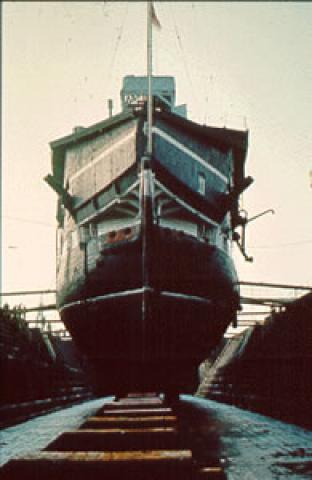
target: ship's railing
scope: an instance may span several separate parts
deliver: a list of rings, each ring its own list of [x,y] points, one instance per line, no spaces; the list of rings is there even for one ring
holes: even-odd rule
[[[147,97],[143,96],[131,96],[126,98],[124,102],[124,108],[133,111],[143,111],[147,110]],[[172,110],[172,105],[164,97],[160,98],[160,97],[155,95],[153,98],[153,110],[162,111],[168,111]]]
[[[240,299],[242,310],[238,312],[238,328],[234,328],[230,327],[227,332],[227,336],[231,336],[236,335],[244,329],[258,324],[262,324],[269,316],[277,312],[284,311],[287,306],[305,294],[312,291],[312,286],[257,282],[239,281],[240,293]],[[70,337],[69,333],[60,319],[57,312],[55,302],[55,290],[47,290],[40,290],[12,292],[0,293],[0,298],[4,299],[13,297],[18,298],[20,303],[10,307],[7,302],[0,309],[0,316],[15,319],[18,324],[22,323],[31,328],[38,328],[43,332],[52,333],[57,336]],[[35,304],[26,301],[26,297],[33,297],[38,299],[38,295],[40,295],[40,301]],[[43,304],[43,297],[53,298],[53,303],[50,301]],[[21,298],[25,300],[20,302]]]
[[[240,288],[240,299],[242,310],[238,312],[238,328],[234,328],[230,327],[227,332],[227,336],[234,336],[241,332],[244,328],[252,327],[258,324],[263,324],[268,317],[275,313],[284,311],[288,305],[292,303],[307,293],[312,292],[312,287],[305,285],[282,284],[276,283],[247,281],[240,281],[238,284]]]
[[[5,292],[0,293],[0,298],[2,302],[0,309],[0,317],[3,322],[15,323],[17,326],[25,328],[37,328],[43,333],[52,333],[56,336],[66,337],[70,337],[69,333],[66,329],[58,314],[56,307],[55,298],[56,291],[51,289],[43,290],[32,290]],[[46,301],[43,301],[44,297]],[[14,299],[12,303],[11,299]]]

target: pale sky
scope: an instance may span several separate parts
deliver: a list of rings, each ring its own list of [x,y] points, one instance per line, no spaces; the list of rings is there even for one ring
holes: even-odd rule
[[[243,129],[247,126],[250,132],[246,174],[254,177],[255,182],[244,196],[243,205],[251,217],[268,208],[275,209],[275,215],[268,215],[252,223],[247,231],[247,248],[255,263],[246,263],[234,247],[237,268],[241,280],[312,285],[312,191],[309,173],[312,168],[312,92],[312,3],[176,2],[154,2],[162,30],[154,33],[154,74],[175,75],[178,103],[187,103],[190,119],[213,126]],[[43,181],[43,177],[51,171],[49,142],[68,134],[75,125],[88,126],[107,117],[107,98],[114,98],[114,113],[120,111],[119,93],[123,76],[130,74],[146,74],[145,22],[145,2],[3,2],[2,110],[3,252],[3,291],[53,288],[55,284],[55,227],[56,195]]]

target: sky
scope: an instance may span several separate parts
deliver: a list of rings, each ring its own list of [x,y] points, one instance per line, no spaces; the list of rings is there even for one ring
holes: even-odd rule
[[[246,175],[251,175],[256,181],[243,196],[242,207],[247,210],[250,218],[267,209],[274,209],[275,215],[269,214],[251,222],[247,229],[247,252],[254,257],[254,263],[246,263],[235,246],[233,251],[240,280],[312,285],[312,188],[311,184],[312,156],[312,4],[296,2],[187,2],[154,2],[161,29],[154,33],[154,75],[174,75],[176,80],[177,103],[187,103],[189,119],[202,124],[249,130],[249,151],[246,164]],[[89,126],[108,117],[107,100],[113,98],[115,114],[120,111],[119,95],[123,76],[130,74],[143,75],[146,71],[146,2],[2,2],[2,13],[2,285],[3,291],[55,288],[55,263],[56,195],[42,180],[51,170],[49,142],[70,133],[75,125]]]

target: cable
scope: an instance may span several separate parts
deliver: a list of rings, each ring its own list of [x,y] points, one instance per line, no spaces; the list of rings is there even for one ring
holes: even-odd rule
[[[182,59],[186,75],[190,84],[193,93],[194,91],[193,83],[189,72],[189,71],[183,46],[182,43],[181,37],[176,23],[174,12],[174,8],[172,8],[172,16],[174,24],[175,34],[176,32],[176,37],[178,41],[178,44],[180,48],[182,56]]]
[[[128,11],[128,2],[126,2],[126,7],[124,16],[120,28],[119,26],[118,34],[117,36],[112,58],[109,69],[108,88],[108,92],[110,91],[112,78],[112,74],[115,64],[115,62],[121,39],[123,35],[125,23],[127,17]]]
[[[260,249],[271,249],[285,247],[301,245],[307,244],[311,244],[312,242],[312,240],[304,240],[306,241],[301,241],[285,243],[272,245],[254,246],[250,245],[249,248]]]
[[[6,215],[3,215],[3,219],[4,218],[11,220],[28,223],[37,224],[51,228],[56,228],[56,226],[52,224],[40,221],[23,218]]]

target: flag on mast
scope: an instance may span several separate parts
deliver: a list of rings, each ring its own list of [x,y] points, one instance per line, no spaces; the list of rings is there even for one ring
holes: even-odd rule
[[[157,17],[154,6],[153,2],[151,2],[151,17],[152,23],[157,29],[161,29],[161,25]]]

